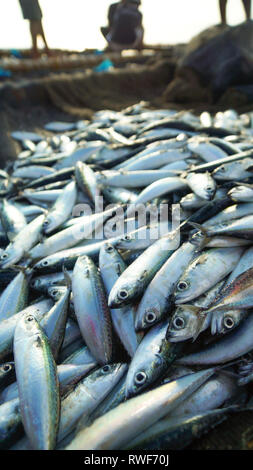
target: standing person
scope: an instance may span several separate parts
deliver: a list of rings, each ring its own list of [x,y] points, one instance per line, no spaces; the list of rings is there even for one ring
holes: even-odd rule
[[[30,26],[30,30],[32,41],[32,54],[34,58],[39,57],[38,42],[38,37],[40,36],[44,42],[46,54],[50,55],[50,51],[46,40],[45,35],[42,24],[42,12],[38,0],[19,0],[20,6],[21,7],[24,19],[28,19]]]
[[[115,6],[113,12],[111,9],[111,20],[108,21],[112,23],[108,33],[105,37],[108,42],[110,51],[121,51],[125,49],[137,49],[141,50],[143,47],[143,42],[144,30],[142,24],[142,15],[139,9],[141,2],[140,0],[126,0]]]
[[[221,23],[225,25],[226,24],[227,24],[226,12],[227,4],[227,0],[219,0],[219,4],[221,19]],[[243,6],[245,11],[246,19],[247,20],[249,20],[251,17],[251,0],[242,0]]]

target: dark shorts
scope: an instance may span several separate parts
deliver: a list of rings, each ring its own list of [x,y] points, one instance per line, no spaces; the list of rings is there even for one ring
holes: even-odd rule
[[[26,19],[36,21],[40,21],[42,18],[42,13],[38,0],[19,0],[19,1],[22,11],[24,19]]]

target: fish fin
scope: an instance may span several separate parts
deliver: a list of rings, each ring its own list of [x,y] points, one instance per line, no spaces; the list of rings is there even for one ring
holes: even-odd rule
[[[196,251],[202,251],[206,246],[209,243],[210,239],[211,238],[204,237],[203,241],[198,245],[200,246],[198,246]]]
[[[200,251],[209,243],[210,239],[211,238],[207,236],[207,232],[204,227],[203,227],[198,224],[193,223],[191,222],[187,222],[191,225],[195,225],[193,226],[199,231],[189,235],[189,242],[194,245],[196,246],[196,250],[199,251]],[[201,234],[200,233],[202,234],[202,238],[197,238],[197,234]]]
[[[195,333],[193,337],[192,342],[195,342],[202,330],[204,322],[206,318],[206,315],[200,315],[199,318],[198,325]]]
[[[166,341],[169,341],[170,339],[170,328],[171,322],[169,322],[169,324],[167,328],[165,337]],[[136,332],[139,330],[135,329]]]
[[[67,288],[71,289],[72,285],[72,280],[65,266],[63,266],[63,271],[64,277],[65,283],[66,281]]]
[[[44,234],[41,232],[38,237],[38,243],[43,244],[46,238]]]
[[[217,322],[217,318],[215,314],[213,314],[211,320],[211,333],[212,335],[216,335],[218,333]]]
[[[176,306],[181,307],[182,307],[193,312],[194,313],[198,314],[199,312],[201,315],[202,307],[189,304],[184,304],[180,305],[180,304]]]
[[[231,371],[225,370],[220,370],[222,371],[218,371],[221,373],[228,376],[229,377],[235,378],[237,379],[239,378],[239,374],[236,373]]]
[[[199,224],[191,221],[189,220],[187,223],[199,231],[200,231],[204,234],[208,233],[207,232],[206,228]]]
[[[234,372],[230,370],[226,370],[226,368],[228,368],[234,365],[236,365],[240,363],[241,362],[241,358],[239,358],[239,359],[223,365],[218,366],[220,365],[215,366],[216,373],[217,372],[218,372],[227,376],[230,377],[234,378],[238,380],[238,385],[245,385],[248,383],[247,378],[249,376],[243,377],[241,376],[240,372]]]
[[[196,163],[191,163],[189,167],[189,172],[194,172],[196,165]]]
[[[227,362],[226,364],[216,365],[215,368],[217,371],[218,372],[222,370],[238,364],[242,362],[244,360],[241,357],[233,361]],[[237,375],[238,377],[238,374]]]
[[[107,185],[103,184],[102,181],[97,181],[96,184],[97,189],[99,190],[103,190]]]
[[[197,242],[196,244],[195,240],[194,242],[192,237],[189,238],[189,242],[194,245],[195,245],[196,249],[196,252],[202,251],[209,242],[210,240],[210,238],[209,238],[205,236],[204,236],[202,240]]]
[[[14,265],[16,264],[10,266],[10,268],[13,268],[11,269],[16,270],[20,272],[20,271],[24,273],[25,274],[27,267],[19,265]]]
[[[186,171],[184,170],[174,169],[170,169],[172,170],[167,170],[170,172],[176,175],[178,175],[183,178],[187,177],[186,176]]]
[[[179,173],[181,178],[186,179],[187,175],[188,175],[188,171],[184,170],[178,170]],[[172,171],[174,170],[169,170]]]
[[[7,232],[7,236],[10,242],[12,242],[15,238],[17,234],[15,234],[12,232]]]
[[[35,261],[34,260],[29,252],[25,251],[24,250],[23,257],[26,258],[31,261]]]
[[[10,270],[11,269],[18,271],[18,272],[22,272],[27,278],[32,276],[33,272],[33,268],[29,268],[31,261],[29,261],[29,263],[24,266],[16,264],[10,266]]]
[[[253,185],[251,184],[243,182],[245,181],[240,181],[236,182],[237,181],[233,182],[234,186],[244,186],[248,188],[253,189]],[[231,190],[233,189],[232,187]]]

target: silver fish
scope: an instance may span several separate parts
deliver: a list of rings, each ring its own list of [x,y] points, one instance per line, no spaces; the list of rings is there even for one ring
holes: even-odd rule
[[[75,311],[82,335],[91,352],[100,364],[106,364],[110,362],[112,357],[112,331],[110,313],[107,304],[107,300],[105,290],[99,273],[96,267],[90,258],[86,256],[78,258],[73,271],[72,286],[73,298]]]
[[[83,450],[87,449],[92,450],[120,449],[144,430],[151,426],[179,404],[199,387],[213,374],[214,370],[210,369],[176,380],[177,381],[164,385],[142,395],[133,398],[125,402],[96,420],[93,424],[77,434],[66,450]],[[135,420],[138,413],[139,420]],[[108,429],[108,422],[110,422],[110,426]]]
[[[33,448],[38,450],[53,449],[55,446],[60,414],[59,386],[55,363],[47,340],[34,316],[26,315],[18,323],[14,337],[14,355],[16,366],[16,372],[20,401],[20,408],[23,425],[31,443]]]

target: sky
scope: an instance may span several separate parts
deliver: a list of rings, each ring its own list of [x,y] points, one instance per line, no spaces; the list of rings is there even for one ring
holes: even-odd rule
[[[108,7],[114,0],[40,0],[40,4],[43,11],[43,22],[48,41],[50,47],[82,51],[86,48],[94,48],[101,49],[105,46],[105,42],[100,32],[100,26],[106,25]],[[142,0],[142,10],[145,30],[145,43],[150,44],[173,44],[190,40],[192,36],[204,29],[219,22],[218,0]],[[30,39],[28,22],[23,19],[18,0],[0,0],[0,48],[30,48]],[[244,17],[241,0],[228,0],[228,23],[234,25],[243,21]]]

